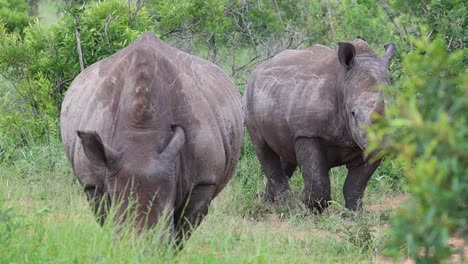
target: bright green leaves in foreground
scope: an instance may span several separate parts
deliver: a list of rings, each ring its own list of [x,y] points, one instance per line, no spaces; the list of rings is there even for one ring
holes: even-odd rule
[[[446,53],[446,47],[440,39],[431,42],[424,40],[414,40],[416,49],[405,57],[402,76],[398,86],[402,87],[403,91],[398,91],[395,105],[390,109],[390,114],[395,116],[384,123],[379,131],[372,134],[374,142],[384,134],[390,135],[384,143],[390,153],[406,165],[404,173],[407,179],[409,192],[413,195],[408,205],[395,219],[393,231],[393,240],[396,245],[406,244],[411,256],[419,260],[428,261],[438,261],[447,257],[452,253],[448,244],[449,237],[454,235],[467,236],[462,230],[468,223],[468,176],[466,172],[468,145],[466,140],[468,136],[467,120],[468,110],[468,71],[463,61],[467,54],[466,50],[460,50],[450,53]]]

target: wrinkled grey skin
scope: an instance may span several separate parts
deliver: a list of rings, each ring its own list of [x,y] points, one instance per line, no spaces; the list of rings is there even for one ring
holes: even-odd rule
[[[240,94],[234,85],[222,71],[212,63],[178,50],[164,43],[153,34],[148,32],[141,36],[136,42],[113,55],[94,64],[77,76],[66,93],[61,112],[61,134],[67,155],[76,175],[102,224],[106,217],[107,208],[117,201],[123,203],[117,214],[117,222],[125,220],[129,201],[135,198],[136,204],[132,208],[137,217],[136,225],[138,230],[155,225],[164,209],[173,216],[167,226],[172,238],[179,242],[183,236],[188,237],[191,226],[196,226],[207,212],[210,202],[224,187],[232,175],[239,158],[243,135],[243,115]]]
[[[331,199],[329,173],[332,167],[346,165],[348,173],[343,190],[347,209],[362,210],[362,199],[367,182],[380,163],[380,160],[369,164],[364,156],[364,151],[367,146],[365,127],[372,124],[372,118],[374,114],[384,115],[384,103],[381,92],[372,89],[373,85],[389,85],[388,65],[396,51],[393,44],[386,45],[384,57],[378,58],[364,39],[359,38],[351,43],[340,43],[338,52],[321,45],[316,45],[304,50],[286,50],[256,68],[251,77],[245,96],[246,125],[257,155],[267,179],[264,201],[273,202],[287,197],[289,192],[288,180],[299,165],[304,176],[304,187],[301,200],[312,210],[320,212],[326,207]]]

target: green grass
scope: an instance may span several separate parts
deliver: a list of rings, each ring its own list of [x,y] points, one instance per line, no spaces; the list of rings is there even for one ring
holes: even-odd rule
[[[76,181],[59,142],[18,151],[16,161],[9,164],[0,164],[0,259],[2,263],[221,263],[304,263],[327,262],[352,263],[378,261],[383,253],[388,230],[388,222],[394,213],[393,207],[387,205],[394,195],[387,178],[372,177],[365,202],[372,210],[368,213],[359,215],[350,213],[344,215],[341,187],[346,173],[342,168],[333,170],[331,178],[333,196],[336,202],[320,216],[310,214],[297,199],[303,182],[297,172],[291,183],[296,206],[289,208],[266,206],[259,201],[264,187],[264,178],[248,139],[243,148],[243,157],[233,178],[223,191],[214,201],[208,215],[187,243],[183,251],[177,254],[156,242],[158,236],[151,233],[138,238],[130,236],[118,240],[110,222],[101,228],[95,221],[80,186]]]

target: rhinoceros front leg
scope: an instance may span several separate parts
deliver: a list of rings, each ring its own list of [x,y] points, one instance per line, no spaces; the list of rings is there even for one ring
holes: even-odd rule
[[[108,194],[102,190],[102,188],[91,186],[86,186],[84,190],[88,201],[94,212],[96,219],[97,222],[102,226],[104,223],[106,219],[111,203],[110,198]]]
[[[283,159],[281,159],[281,166],[285,175],[289,178],[291,178],[295,171],[298,165],[290,163]]]
[[[175,222],[175,243],[180,250],[183,246],[183,242],[190,237],[191,233],[201,222],[208,212],[209,206],[214,195],[215,189],[215,185],[211,184],[204,184],[202,185],[198,185],[193,188],[186,202],[184,207],[179,209],[175,214],[174,220]]]
[[[356,164],[347,165],[348,170],[348,174],[344,183],[343,192],[345,200],[345,205],[347,209],[360,211],[363,209],[363,205],[362,201],[365,189],[370,178],[380,164],[380,161],[370,164],[365,163],[364,159]]]
[[[328,174],[329,169],[326,158],[326,154],[322,147],[320,140],[312,138],[298,138],[295,143],[296,147],[296,154],[299,165],[302,170],[304,181],[304,188],[302,192],[302,200],[309,209],[313,211],[317,210],[320,214],[326,207],[331,199],[330,182]]]

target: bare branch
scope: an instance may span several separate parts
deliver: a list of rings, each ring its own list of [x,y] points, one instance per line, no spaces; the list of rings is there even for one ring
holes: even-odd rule
[[[216,38],[214,32],[212,32],[210,36],[206,41],[206,42],[208,46],[209,51],[211,51],[211,60],[212,62],[216,62],[217,51],[217,47]]]
[[[275,6],[276,11],[280,21],[283,26],[284,26],[284,23],[280,13],[280,10],[278,4],[276,0],[272,0]]]
[[[330,28],[332,35],[333,38],[335,35],[334,25],[333,25],[331,9],[328,1],[326,1],[326,6],[329,20]]]
[[[285,31],[289,33],[288,39],[286,47],[286,49],[289,49],[291,46],[295,38],[296,37],[294,37],[296,33],[295,31],[290,29],[289,27],[290,26],[286,27]]]
[[[109,14],[108,18],[106,20],[104,30],[104,34],[106,41],[108,47],[111,52],[112,50],[112,49],[109,38],[108,33],[108,29],[109,25],[113,18],[112,14]]]
[[[74,19],[75,30],[75,34],[77,45],[77,50],[79,59],[80,67],[80,71],[83,71],[84,69],[83,56],[82,51],[80,38],[79,34],[80,28],[77,23],[77,19],[75,17]]]
[[[66,79],[56,80],[55,81],[55,88],[49,92],[50,95],[58,91],[59,91],[62,86],[62,85],[71,80],[73,79],[71,78],[64,78]]]
[[[129,19],[128,23],[129,27],[133,22],[138,13],[144,5],[144,0],[136,0],[136,9],[133,11],[132,12],[131,5],[131,0],[128,0],[129,15]]]

